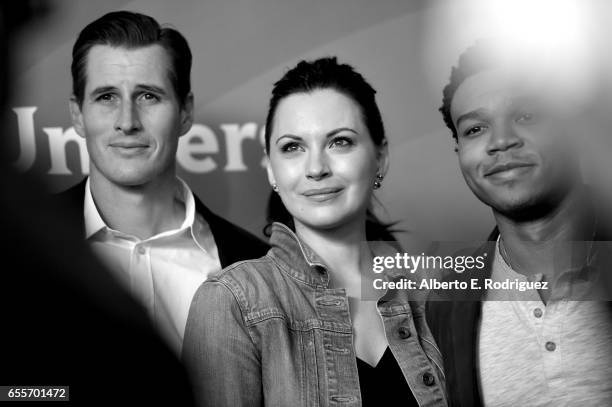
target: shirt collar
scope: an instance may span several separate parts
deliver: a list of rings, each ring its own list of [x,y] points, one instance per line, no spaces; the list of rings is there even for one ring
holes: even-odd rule
[[[107,227],[105,223],[102,219],[96,207],[91,193],[90,182],[90,178],[88,177],[85,188],[84,208],[85,230],[85,238],[88,239],[100,230]]]
[[[586,264],[582,267],[566,270],[557,275],[552,276],[552,280],[548,280],[550,294],[551,292],[550,300],[584,300],[601,299],[600,295],[599,286],[602,269],[603,264],[596,261],[598,251],[591,246],[587,255]],[[543,281],[544,274],[538,273],[528,277],[515,271],[512,267],[501,254],[501,236],[499,236],[496,242],[495,251],[495,263],[498,265],[493,270],[491,278],[496,281],[502,281],[506,279],[538,282]],[[517,290],[510,290],[511,295],[517,299],[540,300],[539,294],[529,297],[531,290],[526,293],[517,292]],[[590,244],[590,242],[581,242],[585,244]],[[606,270],[610,267],[606,266]]]
[[[322,285],[327,287],[329,282],[329,268],[320,256],[298,237],[294,231],[282,223],[274,222],[271,228],[270,244],[272,248],[270,255],[282,265],[284,269],[294,277],[306,283],[317,285]],[[394,255],[398,250],[387,242],[381,241],[371,249],[378,255]],[[388,272],[390,278],[396,278],[402,276],[401,273],[393,272]]]
[[[86,182],[85,191],[84,208],[85,230],[85,238],[88,239],[100,230],[105,229],[112,229],[105,224],[96,206],[91,193],[90,182],[90,177]],[[177,177],[177,186],[175,196],[185,204],[185,218],[178,230],[160,233],[156,237],[193,227],[195,219],[195,200],[192,192],[189,187],[181,178]]]

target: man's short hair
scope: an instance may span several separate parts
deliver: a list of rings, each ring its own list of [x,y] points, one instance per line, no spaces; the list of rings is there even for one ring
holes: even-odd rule
[[[168,52],[171,62],[169,77],[181,105],[186,101],[186,97],[191,92],[190,75],[192,60],[192,55],[186,39],[175,29],[163,27],[153,18],[142,14],[126,11],[119,11],[106,14],[88,25],[81,31],[73,47],[71,68],[73,83],[73,93],[80,107],[83,101],[86,82],[86,68],[88,52],[94,45],[107,45],[113,47],[137,48],[157,44],[161,46]]]
[[[444,87],[443,92],[442,106],[439,109],[446,125],[451,131],[455,142],[458,142],[458,134],[453,122],[451,114],[451,103],[457,89],[467,78],[485,70],[493,68],[498,61],[494,57],[494,49],[492,43],[481,40],[474,45],[464,51],[460,56],[457,66],[451,68],[450,82]]]

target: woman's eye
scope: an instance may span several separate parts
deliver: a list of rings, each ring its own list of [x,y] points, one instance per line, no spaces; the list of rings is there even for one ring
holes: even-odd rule
[[[338,137],[334,139],[333,139],[331,143],[330,142],[330,147],[346,147],[350,146],[354,144],[352,140],[350,138],[346,137]]]
[[[289,153],[299,151],[301,147],[300,146],[298,143],[294,142],[289,142],[281,147],[281,151],[285,153]]]

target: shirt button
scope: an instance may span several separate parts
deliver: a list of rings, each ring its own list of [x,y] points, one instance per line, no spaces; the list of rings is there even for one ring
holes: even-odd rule
[[[554,342],[550,341],[548,341],[547,343],[546,341],[545,347],[547,350],[551,352],[555,350],[556,348],[556,344]]]
[[[144,255],[146,252],[146,248],[143,246],[139,246],[138,249],[138,253],[142,255]]]
[[[435,379],[434,375],[428,372],[426,373],[424,373],[422,377],[423,382],[426,386],[430,386],[434,385],[435,381]]]
[[[543,314],[543,312],[541,308],[535,308],[533,312],[535,317],[537,318],[541,318]]]
[[[401,340],[402,339],[406,339],[410,337],[411,335],[409,328],[402,326],[398,328],[398,334]]]

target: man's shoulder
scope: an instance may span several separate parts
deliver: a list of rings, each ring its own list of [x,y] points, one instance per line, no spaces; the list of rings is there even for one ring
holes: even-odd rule
[[[84,222],[83,212],[85,197],[85,190],[87,179],[87,178],[61,192],[53,194],[50,198],[51,204],[64,210],[67,214],[80,220],[80,222]]]
[[[269,247],[268,245],[251,233],[239,226],[214,213],[209,211],[208,216],[204,216],[211,228],[223,233],[222,234],[231,238],[235,244],[249,243],[254,244],[261,248],[266,248],[262,255],[266,252]],[[212,234],[215,234],[214,230]]]
[[[228,237],[234,245],[241,245],[245,244],[249,245],[253,245],[262,250],[261,254],[257,257],[263,256],[270,247],[268,245],[254,235],[246,230],[211,211],[207,209],[207,213],[203,213],[198,211],[208,223],[215,237],[215,238]]]
[[[60,203],[66,204],[77,205],[82,206],[84,201],[87,177],[76,184],[63,191],[60,192],[53,195]]]
[[[233,263],[244,260],[251,259],[255,259],[265,255],[270,246],[249,232],[216,214],[206,207],[194,193],[196,208],[196,212],[202,216],[208,224],[217,246],[222,267],[226,267]]]

